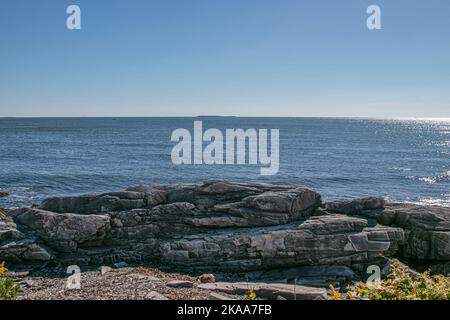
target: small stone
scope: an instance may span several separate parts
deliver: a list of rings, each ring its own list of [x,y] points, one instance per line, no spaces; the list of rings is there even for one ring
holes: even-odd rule
[[[162,280],[158,278],[153,276],[146,275],[145,278],[142,279],[144,279],[151,282],[158,282]]]
[[[100,270],[100,271],[102,275],[107,273],[108,272],[112,271],[113,269],[110,267],[106,266],[102,266]]]
[[[209,300],[235,300],[237,299],[233,299],[215,292],[211,292],[208,297]]]
[[[223,292],[230,294],[244,295],[251,287],[258,298],[261,297],[271,299],[276,299],[280,296],[288,300],[327,300],[327,293],[325,289],[295,285],[272,283],[258,283],[238,282],[234,283],[228,282],[219,282],[211,284],[202,284],[198,285],[199,289]]]
[[[216,281],[215,276],[212,274],[203,274],[199,276],[198,279],[201,283],[211,283]]]
[[[192,288],[193,286],[193,282],[189,281],[177,280],[173,280],[175,281],[171,281],[166,284],[168,287],[179,288]]]
[[[8,276],[15,278],[23,278],[29,276],[30,272],[31,271],[25,271],[11,272],[9,271],[5,274]]]
[[[167,297],[155,291],[150,291],[145,297],[146,300],[170,300]]]
[[[111,225],[115,227],[123,227],[123,224],[121,220],[117,218],[113,218],[111,221]]]
[[[150,282],[157,282],[161,280],[159,278],[150,275],[135,273],[130,273],[132,274],[127,274],[127,278],[128,277],[133,280],[144,280]]]
[[[123,262],[119,262],[114,264],[114,268],[119,269],[123,268],[127,268],[128,266],[128,264],[126,262],[122,261]]]
[[[27,279],[17,282],[23,287],[32,287],[34,283],[33,280],[29,279]]]

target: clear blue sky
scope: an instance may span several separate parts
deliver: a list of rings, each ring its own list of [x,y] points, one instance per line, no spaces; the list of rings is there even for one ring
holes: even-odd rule
[[[0,116],[166,116],[210,114],[253,116],[321,116],[450,117],[450,1],[443,0],[159,0],[0,0]],[[377,3],[382,9],[382,31],[369,31],[366,27],[366,7]],[[82,30],[66,30],[66,7],[71,4],[80,5],[82,12]]]

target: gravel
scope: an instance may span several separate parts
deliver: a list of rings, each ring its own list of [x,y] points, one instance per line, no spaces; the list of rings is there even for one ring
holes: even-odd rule
[[[67,289],[68,275],[63,276],[56,271],[32,275],[25,273],[10,273],[10,276],[22,286],[17,299],[22,300],[153,300],[165,298],[172,300],[205,300],[210,299],[211,291],[198,288],[200,282],[197,277],[176,273],[166,273],[155,268],[133,268],[110,269],[106,272],[96,271],[89,271],[80,273],[81,289]],[[192,287],[169,287],[175,282],[192,283]],[[242,299],[242,297],[231,295],[224,295],[232,299]]]

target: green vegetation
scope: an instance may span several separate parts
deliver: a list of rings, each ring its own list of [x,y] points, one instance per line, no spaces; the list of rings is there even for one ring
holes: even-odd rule
[[[14,283],[12,279],[10,277],[6,276],[7,269],[6,269],[3,261],[1,264],[0,262],[0,300],[11,300],[15,299],[20,288],[20,286],[15,284]]]
[[[391,273],[384,280],[368,282],[369,283],[358,282],[348,287],[348,291],[346,295],[339,292],[330,284],[331,293],[329,295],[329,300],[341,300],[345,299],[354,300],[360,299],[379,300],[450,300],[450,276],[440,275],[435,275],[431,276],[429,271],[422,273],[418,273],[413,271],[397,260],[392,260],[390,267]]]

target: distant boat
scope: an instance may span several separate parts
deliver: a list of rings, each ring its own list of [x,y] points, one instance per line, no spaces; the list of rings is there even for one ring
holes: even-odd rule
[[[110,120],[117,120],[117,118],[113,118]]]

